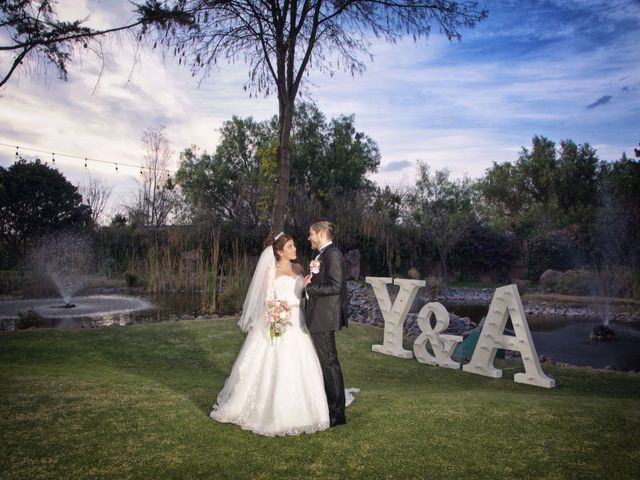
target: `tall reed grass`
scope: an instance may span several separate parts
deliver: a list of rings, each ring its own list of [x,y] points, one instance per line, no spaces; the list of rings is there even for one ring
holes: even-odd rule
[[[150,247],[142,258],[132,261],[129,269],[138,275],[144,288],[147,292],[155,294],[173,292],[200,293],[201,310],[212,313],[233,314],[241,310],[245,294],[251,277],[253,265],[251,256],[241,250],[239,242],[234,240],[230,254],[223,254],[220,247],[220,232],[214,231],[209,241],[198,244],[196,248],[188,249],[187,241],[181,236],[173,236]]]

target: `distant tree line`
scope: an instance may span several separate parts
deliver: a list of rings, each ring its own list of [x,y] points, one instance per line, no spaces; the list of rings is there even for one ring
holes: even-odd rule
[[[328,120],[315,104],[307,102],[296,105],[291,137],[291,173],[285,230],[295,236],[302,258],[311,258],[306,239],[309,222],[326,217],[339,224],[338,241],[344,251],[359,249],[361,256],[361,271],[363,275],[434,276],[449,280],[505,282],[525,278],[536,281],[547,268],[563,270],[579,268],[601,270],[614,266],[624,267],[638,282],[640,237],[640,150],[635,150],[635,160],[624,155],[615,162],[602,162],[590,145],[564,140],[559,143],[535,135],[530,148],[523,148],[514,162],[494,163],[481,179],[453,179],[447,170],[432,171],[427,163],[418,161],[416,183],[406,187],[377,186],[366,177],[380,165],[380,153],[375,140],[355,128],[355,118],[346,114]],[[0,241],[2,269],[15,268],[33,241],[47,229],[83,228],[92,231],[108,273],[141,268],[149,254],[156,255],[162,245],[170,245],[177,265],[185,251],[196,251],[205,258],[258,254],[271,225],[274,191],[277,187],[277,117],[267,121],[235,117],[222,124],[220,145],[211,154],[192,145],[179,152],[179,167],[174,176],[166,173],[170,153],[162,128],[147,129],[144,136],[146,173],[141,180],[138,195],[106,226],[98,226],[88,204],[57,170],[40,163],[18,163],[0,171]]]

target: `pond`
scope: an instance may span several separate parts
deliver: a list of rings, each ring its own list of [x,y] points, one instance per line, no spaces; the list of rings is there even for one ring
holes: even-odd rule
[[[618,340],[600,341],[590,339],[590,333],[594,326],[601,325],[601,321],[584,318],[548,317],[528,315],[527,319],[536,350],[539,355],[544,355],[557,361],[579,366],[590,366],[596,368],[610,367],[617,370],[629,370],[640,371],[640,327],[613,322],[607,325],[615,331]],[[486,315],[488,308],[484,306],[474,305],[457,305],[447,308],[450,312],[462,317],[466,316],[477,323]]]
[[[63,302],[58,299],[43,299],[15,301],[0,301],[0,330],[13,330],[16,311],[38,310],[44,308],[52,327],[73,328],[88,328],[118,326],[176,320],[186,315],[195,318],[208,312],[202,312],[200,294],[178,293],[139,297],[120,295],[101,295],[75,298],[76,310],[59,308]],[[591,366],[597,368],[611,367],[617,370],[631,370],[640,371],[640,328],[610,322],[609,326],[616,332],[618,339],[614,341],[595,341],[590,339],[590,331],[600,322],[586,319],[547,318],[531,316],[527,317],[537,353],[558,361],[580,366]],[[454,305],[447,309],[459,316],[467,316],[477,323],[487,313],[487,307],[475,305],[467,306]],[[93,310],[88,312],[82,308],[85,302],[91,302]],[[99,308],[103,301],[105,309]]]
[[[24,313],[32,310],[49,319],[51,328],[92,328],[129,325],[145,323],[154,323],[179,319],[185,315],[196,317],[202,314],[200,306],[200,295],[179,293],[146,296],[142,297],[126,295],[99,295],[79,296],[72,299],[73,308],[65,308],[64,303],[60,298],[29,299],[0,301],[0,330],[12,330],[15,326],[15,319],[19,312]]]

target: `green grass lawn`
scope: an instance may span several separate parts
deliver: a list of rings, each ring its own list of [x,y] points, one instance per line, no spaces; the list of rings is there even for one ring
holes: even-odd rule
[[[349,424],[316,434],[293,437],[264,438],[208,419],[209,410],[230,369],[244,337],[231,319],[218,321],[190,321],[96,330],[31,330],[0,334],[0,478],[38,479],[123,478],[159,479],[254,478],[353,478],[514,479],[537,478],[575,479],[596,478],[637,478],[640,461],[640,376],[575,368],[546,367],[545,372],[557,378],[558,387],[550,390],[513,383],[513,373],[523,370],[520,364],[504,364],[504,379],[491,379],[373,353],[370,345],[381,342],[383,330],[357,324],[337,334],[346,384],[363,389],[347,412]]]

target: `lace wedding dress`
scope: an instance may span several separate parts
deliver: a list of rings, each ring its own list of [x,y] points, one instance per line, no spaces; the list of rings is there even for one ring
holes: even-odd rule
[[[233,366],[231,373],[219,395],[210,416],[220,422],[237,424],[242,428],[263,435],[271,436],[282,435],[295,435],[329,429],[329,416],[321,368],[313,345],[305,324],[303,313],[299,307],[304,285],[302,276],[294,277],[283,275],[275,279],[274,288],[276,298],[286,300],[292,308],[291,324],[282,335],[271,340],[267,321],[255,325],[250,331]]]

